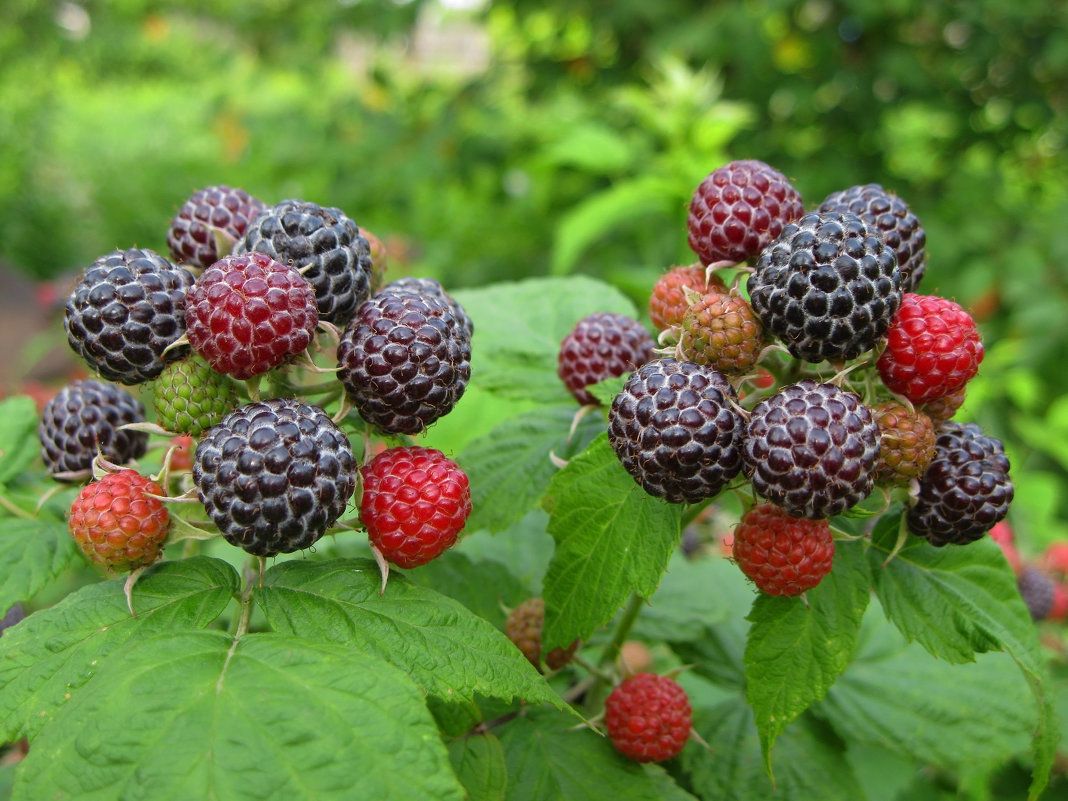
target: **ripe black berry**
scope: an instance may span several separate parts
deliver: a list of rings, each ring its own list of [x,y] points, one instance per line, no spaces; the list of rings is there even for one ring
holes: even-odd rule
[[[145,410],[142,404],[128,393],[116,386],[93,380],[82,380],[64,387],[44,408],[38,430],[44,463],[51,474],[84,471],[89,469],[98,451],[110,462],[124,464],[143,455],[147,450],[148,434],[128,430],[118,430],[119,426],[145,421]]]
[[[462,323],[444,300],[431,295],[383,291],[362,305],[344,332],[338,351],[340,370],[338,375],[359,414],[368,422],[388,433],[417,434],[453,408],[463,394],[470,376],[470,338]]]
[[[744,422],[730,402],[736,400],[734,389],[720,372],[691,363],[665,358],[648,362],[631,375],[620,394],[614,399],[609,416],[609,439],[625,469],[648,493],[675,503],[693,503],[715,496],[741,470],[741,452]]]
[[[279,263],[291,266],[298,270],[313,287],[320,319],[342,327],[350,320],[358,307],[370,294],[372,264],[369,243],[361,234],[355,222],[338,209],[296,200],[285,200],[260,214],[249,226],[245,236],[234,248],[234,254],[257,252],[266,254]]]
[[[879,430],[868,408],[862,405],[859,396],[832,385],[804,379],[760,403],[752,411],[743,452],[746,472],[758,494],[797,517],[822,518],[839,514],[867,497],[874,487],[875,466],[880,444]]]
[[[292,399],[273,399],[237,408],[206,434],[195,451],[193,473],[201,502],[228,542],[254,555],[267,556],[299,550],[313,545],[340,516],[356,486],[356,466],[347,437],[320,408]]]
[[[911,531],[937,546],[949,544],[966,544],[980,538],[997,523],[1006,517],[1015,490],[1009,476],[1010,465],[1000,441],[984,435],[976,424],[962,425],[950,422],[942,425],[937,436],[935,455],[921,479],[918,500],[908,513],[908,524]]]
[[[103,377],[126,384],[136,384],[158,377],[167,363],[184,355],[188,348],[175,348],[164,355],[164,351],[185,332],[184,314],[186,295],[195,280],[185,268],[177,267],[151,250],[128,249],[103,256],[89,267],[67,301],[65,312],[65,328],[70,346],[95,370]]]
[[[854,214],[812,213],[785,227],[780,237],[763,251],[747,284],[753,308],[766,330],[782,341],[796,358],[812,362],[851,359],[873,348],[887,330],[902,301],[902,276],[893,252],[867,224]]]
[[[418,295],[432,295],[444,301],[470,336],[474,334],[474,324],[460,303],[447,293],[439,282],[431,278],[406,277],[390,282],[381,291],[395,294],[409,292]]]

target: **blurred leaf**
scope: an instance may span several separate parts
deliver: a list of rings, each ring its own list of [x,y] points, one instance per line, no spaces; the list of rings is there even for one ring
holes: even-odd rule
[[[27,396],[17,396],[0,402],[0,485],[6,484],[23,473],[38,454],[40,446],[36,436],[36,432],[38,417],[33,400]]]
[[[607,174],[622,171],[630,165],[633,157],[631,149],[626,142],[614,131],[602,125],[591,122],[574,126],[564,127],[561,131],[562,137],[549,145],[545,150],[544,157],[549,164],[555,166],[571,166],[596,174]]]
[[[468,801],[505,801],[508,781],[504,752],[500,742],[493,734],[486,733],[459,738],[449,743],[448,749],[453,768],[465,790]]]
[[[418,569],[407,572],[406,577],[415,585],[432,589],[459,602],[475,614],[502,629],[506,615],[503,608],[516,606],[528,597],[529,593],[519,580],[512,575],[504,564],[487,559],[474,561],[461,552],[450,550]]]

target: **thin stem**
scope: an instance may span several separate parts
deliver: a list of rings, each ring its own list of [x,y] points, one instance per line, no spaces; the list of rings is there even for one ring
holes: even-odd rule
[[[17,517],[28,520],[35,519],[34,515],[16,505],[11,501],[2,495],[0,495],[0,507],[1,507]]]
[[[640,612],[644,602],[640,595],[633,594],[627,605],[610,641],[598,661],[597,665],[602,668],[615,662],[623,642],[624,642]]]

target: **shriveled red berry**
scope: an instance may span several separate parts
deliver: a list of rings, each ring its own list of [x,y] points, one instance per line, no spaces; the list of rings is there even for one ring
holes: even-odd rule
[[[686,296],[686,288],[701,295],[712,293],[725,293],[727,289],[722,280],[715,274],[706,282],[706,271],[704,265],[696,265],[674,267],[660,277],[654,286],[649,303],[649,313],[654,326],[662,331],[681,324],[690,303]]]
[[[962,388],[977,372],[984,355],[984,349],[974,322],[970,315],[956,303],[944,298],[907,293],[903,297],[901,306],[887,334],[887,346],[876,364],[884,383],[891,391],[904,396],[914,403],[926,403],[943,397]]]
[[[688,219],[689,245],[705,265],[720,261],[742,262],[754,258],[773,240],[779,236],[785,225],[800,218],[804,211],[800,195],[783,174],[763,162],[755,160],[741,160],[728,163],[709,174],[695,191],[690,206]]]
[[[438,450],[419,447],[391,448],[377,456],[362,469],[364,485],[361,507],[361,517],[371,541],[389,562],[403,568],[418,567],[434,559],[454,544],[471,511],[471,502],[468,478],[461,468]]]
[[[639,322],[621,314],[595,313],[581,319],[561,343],[558,355],[558,375],[578,402],[583,405],[597,404],[597,400],[584,388],[607,379],[633,372],[652,358],[655,343]]]
[[[796,596],[818,585],[831,568],[835,549],[828,521],[796,518],[770,503],[754,506],[743,516],[734,533],[733,558],[747,577],[763,592],[770,595]]]
[[[638,762],[660,762],[674,758],[682,751],[690,735],[692,724],[692,711],[687,695],[681,686],[671,678],[647,673],[640,673],[619,684],[605,701],[605,723],[608,734],[615,748],[626,757]]]
[[[319,320],[314,292],[306,280],[293,268],[276,262],[261,252],[225,258],[215,263],[197,281],[187,299],[186,320],[190,344],[216,371],[242,380],[267,372],[307,349]]]
[[[72,536],[88,559],[111,570],[127,570],[151,564],[158,559],[170,527],[169,513],[162,502],[145,494],[164,495],[163,490],[158,484],[132,470],[123,470],[106,475],[83,488],[71,506],[68,524]]]
[[[508,637],[532,664],[536,669],[541,670],[542,654],[542,633],[544,625],[544,600],[540,598],[532,598],[523,602],[513,609],[506,620],[505,632]],[[579,644],[577,640],[566,648],[555,648],[545,655],[545,662],[551,670],[559,670],[571,661]]]

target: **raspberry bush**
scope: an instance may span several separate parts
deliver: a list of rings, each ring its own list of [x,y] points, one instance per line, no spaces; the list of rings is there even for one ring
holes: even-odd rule
[[[272,206],[225,185],[199,191],[158,234],[178,263],[137,248],[91,260],[66,309],[70,344],[95,376],[66,386],[38,415],[30,397],[5,400],[0,418],[0,613],[0,741],[27,743],[13,775],[12,798],[431,799],[865,799],[855,765],[878,749],[890,774],[926,767],[963,786],[1030,736],[1031,797],[1040,795],[1051,773],[1057,736],[1035,624],[1068,616],[1067,557],[1021,558],[1009,527],[1014,453],[959,412],[984,350],[975,322],[951,300],[913,292],[939,284],[922,226],[901,198],[873,184],[843,189],[807,215],[797,188],[769,165],[747,160],[715,168],[696,190],[687,221],[678,220],[700,263],[665,270],[635,298],[590,277],[539,278],[456,291],[426,277],[386,276],[383,244],[340,209],[292,198]]]

